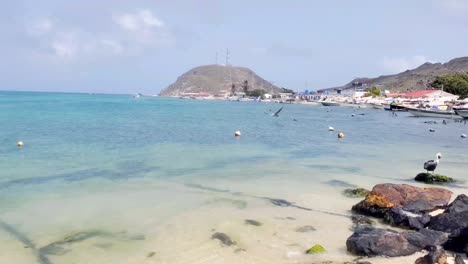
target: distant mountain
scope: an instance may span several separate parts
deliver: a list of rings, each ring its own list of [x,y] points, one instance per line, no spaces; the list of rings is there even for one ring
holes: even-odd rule
[[[243,82],[248,81],[248,90],[262,89],[269,93],[276,93],[281,92],[281,88],[280,88],[265,80],[249,69],[244,67],[240,67],[216,65],[207,65],[194,68],[183,74],[172,84],[160,92],[160,95],[165,96],[180,96],[185,94],[198,93],[213,95],[227,95],[231,93],[232,85],[234,83],[236,92],[241,92],[244,90],[241,86]]]
[[[318,90],[323,91],[337,89],[343,90],[353,88],[353,84],[358,86],[367,85],[367,87],[378,86],[384,89],[399,92],[421,90],[430,88],[430,84],[436,76],[457,73],[468,73],[468,57],[459,57],[461,58],[456,58],[446,63],[431,63],[427,62],[416,68],[411,70],[407,70],[398,74],[381,76],[374,78],[358,78],[343,86]]]

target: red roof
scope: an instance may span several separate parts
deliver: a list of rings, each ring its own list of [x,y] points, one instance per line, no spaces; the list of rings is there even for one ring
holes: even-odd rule
[[[424,97],[429,95],[435,92],[439,92],[439,90],[419,90],[421,91],[417,91],[405,93],[402,95],[403,97],[414,98]]]

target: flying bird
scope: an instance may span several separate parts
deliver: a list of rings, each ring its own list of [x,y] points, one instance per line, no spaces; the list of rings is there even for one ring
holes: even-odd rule
[[[439,163],[439,160],[442,158],[441,153],[437,153],[436,156],[436,160],[430,160],[424,163],[424,168],[427,172],[431,171],[433,174]]]
[[[280,112],[282,111],[283,107],[282,107],[271,116],[278,117]]]

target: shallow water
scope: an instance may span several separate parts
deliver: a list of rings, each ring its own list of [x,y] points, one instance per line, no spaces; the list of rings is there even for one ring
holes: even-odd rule
[[[0,263],[200,263],[306,263],[329,260],[353,260],[346,252],[344,240],[351,234],[350,207],[360,200],[342,197],[341,192],[345,187],[330,180],[338,180],[366,188],[382,182],[407,183],[421,170],[423,162],[434,157],[438,151],[444,155],[437,172],[459,179],[458,185],[449,187],[455,193],[467,193],[468,141],[459,137],[468,131],[468,126],[456,123],[428,125],[423,122],[432,119],[414,118],[405,113],[399,113],[397,118],[382,110],[302,105],[285,105],[278,119],[269,115],[282,105],[272,104],[154,98],[135,99],[122,95],[106,95],[0,92]],[[222,247],[219,242],[209,239],[214,232],[225,232],[238,244],[233,247]],[[302,253],[316,242],[324,245],[328,253],[318,256],[307,256]],[[313,210],[275,206],[266,198],[283,199]],[[301,234],[294,230],[303,225],[313,225],[317,230]],[[245,218],[262,222],[261,226],[245,225]],[[232,135],[237,129],[243,133],[239,139]],[[15,147],[18,140],[24,140],[24,148]],[[337,140],[338,131],[344,132],[345,139]],[[333,126],[337,131],[329,133],[328,126]],[[384,259],[372,263],[385,263]],[[429,133],[431,127],[437,132]]]

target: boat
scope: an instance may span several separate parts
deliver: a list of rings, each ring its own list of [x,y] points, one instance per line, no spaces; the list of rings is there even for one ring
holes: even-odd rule
[[[455,113],[460,116],[464,118],[464,119],[468,119],[468,108],[461,108],[459,109],[455,109]]]
[[[407,108],[405,106],[396,104],[395,103],[391,103],[390,106],[390,110],[395,111],[407,111]]]
[[[458,117],[455,111],[434,110],[432,109],[414,108],[406,107],[407,111],[413,115],[419,117],[424,117],[443,118],[456,118]]]
[[[380,104],[372,103],[370,104],[373,109],[377,109],[382,110],[384,109],[384,105]]]
[[[340,104],[336,102],[327,101],[323,101],[320,103],[324,106],[340,106]]]

